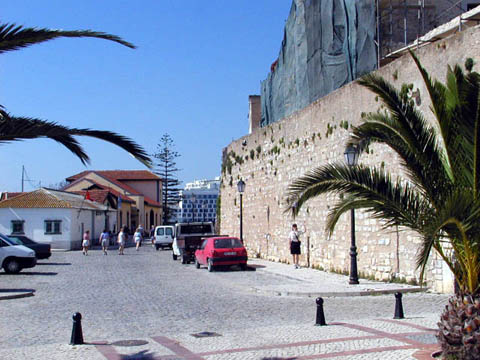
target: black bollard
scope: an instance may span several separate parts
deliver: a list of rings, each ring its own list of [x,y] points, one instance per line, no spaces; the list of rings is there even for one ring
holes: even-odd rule
[[[315,326],[326,326],[325,318],[324,314],[323,305],[324,300],[320,297],[319,296],[316,300],[317,308],[316,317],[316,321]]]
[[[82,330],[81,321],[82,315],[78,312],[73,315],[73,325],[70,344],[73,345],[77,345],[84,344]]]
[[[394,319],[403,319],[404,317],[403,307],[402,302],[402,293],[398,292],[395,294],[396,303],[395,301],[395,310]]]

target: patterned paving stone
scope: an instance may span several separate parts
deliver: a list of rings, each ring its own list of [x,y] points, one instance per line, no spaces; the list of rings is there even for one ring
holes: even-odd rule
[[[41,358],[45,351],[53,353],[51,358],[113,359],[121,355],[150,354],[156,358],[166,359],[178,356],[173,350],[154,340],[163,337],[182,344],[195,354],[272,344],[287,344],[320,340],[325,341],[346,337],[373,336],[359,329],[338,326],[314,327],[316,306],[314,299],[251,293],[247,289],[261,284],[289,286],[293,289],[301,289],[303,280],[262,271],[221,271],[210,273],[203,269],[198,270],[192,265],[183,265],[172,260],[170,251],[156,251],[150,247],[142,247],[138,253],[132,248],[126,249],[126,256],[119,256],[112,250],[107,257],[95,250],[84,256],[79,252],[54,253],[50,259],[15,276],[0,272],[1,288],[28,288],[36,290],[33,297],[2,301],[0,308],[0,327],[2,334],[1,359],[18,359],[13,355],[19,352],[26,358]],[[420,330],[380,320],[393,318],[394,302],[393,294],[367,297],[342,297],[325,299],[324,309],[327,323],[346,322],[363,326],[378,326],[381,331],[396,334]],[[404,295],[403,302],[407,322],[433,328],[448,296],[424,293]],[[74,348],[68,345],[72,327],[72,314],[78,311],[82,313],[83,336],[86,342],[105,341],[109,343],[121,340],[142,339],[149,342],[146,346],[129,348],[103,346],[102,350],[112,350],[106,356],[99,352],[100,346],[80,346]],[[329,351],[342,348],[340,344],[334,343],[294,345],[303,356],[324,355]],[[362,341],[372,341],[380,346],[393,347],[391,351],[411,351],[411,349],[394,349],[397,339],[388,337],[384,339],[349,340],[349,349],[361,349]],[[209,330],[223,335],[216,338],[194,339],[190,334]],[[261,350],[260,357],[291,353],[288,346],[279,349]],[[334,289],[340,278],[330,278],[329,287]],[[259,359],[254,350],[243,354]],[[301,269],[303,277],[308,276],[309,269]]]

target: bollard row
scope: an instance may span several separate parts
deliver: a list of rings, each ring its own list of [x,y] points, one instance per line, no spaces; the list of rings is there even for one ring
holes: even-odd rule
[[[319,297],[316,300],[317,308],[316,315],[316,319],[315,326],[325,326],[327,325],[325,319],[324,311],[323,306],[324,301],[323,298]],[[394,319],[404,319],[404,314],[402,300],[402,293],[398,292],[394,294],[395,296],[395,308]]]

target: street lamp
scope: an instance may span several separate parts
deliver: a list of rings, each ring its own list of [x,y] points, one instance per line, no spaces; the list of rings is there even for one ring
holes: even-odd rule
[[[195,211],[196,195],[194,194],[192,194],[191,199],[192,199],[193,213],[193,222],[195,222]]]
[[[350,273],[349,284],[359,284],[358,278],[357,263],[357,249],[355,241],[355,217],[354,210],[352,207],[351,212],[351,240],[350,255],[351,259],[350,268]],[[359,154],[355,146],[350,145],[346,149],[344,153],[346,163],[350,167],[356,166],[358,161]]]
[[[240,239],[243,244],[243,212],[242,214],[243,208],[243,203],[242,201],[243,193],[245,189],[245,183],[241,178],[240,180],[237,184],[237,188],[239,193],[240,193]]]

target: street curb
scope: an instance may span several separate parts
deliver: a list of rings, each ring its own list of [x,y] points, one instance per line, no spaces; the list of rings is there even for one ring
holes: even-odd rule
[[[0,300],[5,300],[16,299],[34,296],[34,294],[35,290],[22,291],[8,290],[0,289],[0,294]],[[1,295],[1,294],[9,292],[13,293],[9,295]]]
[[[289,291],[267,290],[251,287],[250,290],[257,293],[261,293],[270,295],[283,296],[313,297],[340,297],[363,296],[374,296],[392,294],[399,292],[402,293],[412,293],[425,292],[429,289],[419,287],[415,288],[411,288],[376,290],[353,291],[349,292],[303,292]]]

